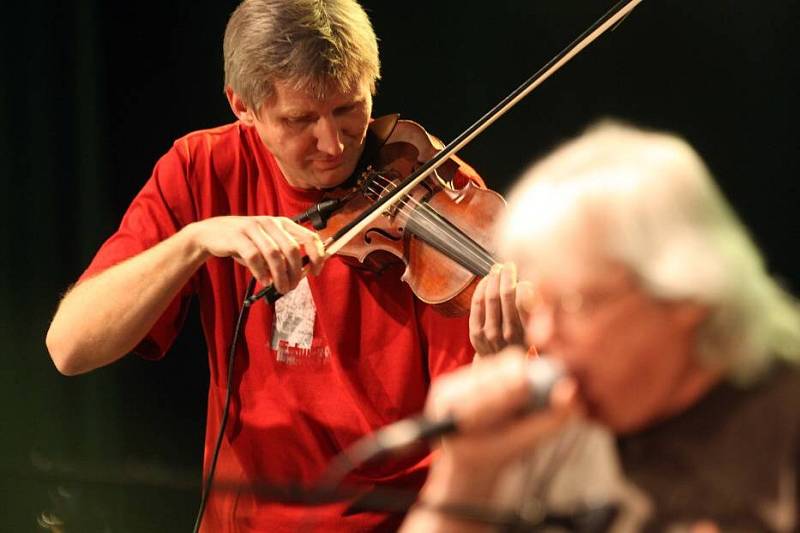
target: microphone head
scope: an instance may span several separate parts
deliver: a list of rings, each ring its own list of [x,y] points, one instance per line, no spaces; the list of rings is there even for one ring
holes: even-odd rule
[[[567,373],[562,362],[546,356],[541,355],[530,360],[528,364],[527,375],[530,386],[530,405],[533,410],[542,409],[548,407],[551,393],[555,385]]]

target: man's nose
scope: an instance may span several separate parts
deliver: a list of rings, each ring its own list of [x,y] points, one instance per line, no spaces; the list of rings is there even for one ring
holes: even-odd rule
[[[317,150],[333,157],[341,155],[344,151],[344,147],[340,130],[336,120],[332,117],[328,117],[322,116],[317,122],[315,129],[315,133],[317,141]]]

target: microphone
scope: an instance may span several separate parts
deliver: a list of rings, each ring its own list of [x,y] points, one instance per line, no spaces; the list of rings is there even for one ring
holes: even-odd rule
[[[325,228],[328,220],[332,214],[336,211],[345,200],[350,199],[348,197],[325,200],[314,205],[302,213],[291,217],[293,221],[299,223],[310,221],[315,229],[320,230]]]
[[[401,449],[421,441],[434,439],[458,431],[458,421],[454,415],[450,414],[439,420],[432,420],[423,415],[403,419],[358,440],[333,459],[326,473],[321,480],[323,486],[337,486],[350,471],[378,457]],[[530,393],[529,401],[523,413],[528,413],[544,409],[548,406],[551,393],[555,385],[566,373],[563,366],[559,361],[543,356],[530,359],[525,370]]]
[[[414,417],[405,419],[392,424],[380,430],[370,437],[376,441],[386,451],[404,447],[416,441],[434,439],[458,431],[457,419],[452,415],[448,415],[440,420],[430,420],[422,414]],[[549,397],[554,386],[565,374],[563,365],[559,362],[550,358],[540,356],[529,361],[526,371],[530,392],[530,396],[528,405],[524,412],[528,413],[546,408],[549,404]]]

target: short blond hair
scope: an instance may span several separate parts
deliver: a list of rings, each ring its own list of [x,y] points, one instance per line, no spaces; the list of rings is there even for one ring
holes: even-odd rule
[[[501,249],[522,265],[538,263],[549,255],[553,268],[569,268],[569,252],[563,252],[588,227],[600,237],[595,240],[602,254],[627,266],[654,297],[670,300],[688,299],[707,305],[711,312],[698,333],[697,354],[703,359],[723,364],[734,378],[744,381],[757,377],[775,357],[796,361],[800,358],[800,308],[797,301],[769,275],[761,253],[715,183],[702,159],[685,140],[675,135],[641,129],[613,121],[605,121],[588,129],[584,134],[568,142],[530,168],[510,196],[510,212],[501,229]]]
[[[256,110],[274,94],[274,84],[278,81],[287,82],[293,87],[323,99],[331,90],[346,92],[353,90],[366,79],[373,93],[380,74],[377,40],[368,17],[362,7],[354,0],[244,0],[232,14],[226,28],[223,45],[225,76],[225,86],[230,88],[251,108]]]

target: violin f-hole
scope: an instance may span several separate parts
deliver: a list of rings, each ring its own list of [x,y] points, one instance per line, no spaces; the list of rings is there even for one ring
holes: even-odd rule
[[[393,242],[400,242],[404,236],[400,235],[395,235],[381,228],[371,228],[365,233],[364,238],[364,242],[368,244],[373,244],[373,234],[377,234],[386,239]],[[404,228],[400,227],[396,229],[402,234]]]

